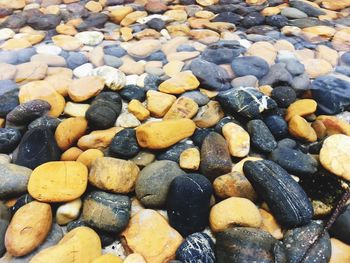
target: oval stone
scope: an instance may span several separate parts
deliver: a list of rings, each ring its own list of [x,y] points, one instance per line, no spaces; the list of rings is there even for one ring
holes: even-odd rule
[[[45,239],[51,228],[52,218],[52,213],[51,208],[49,204],[42,203],[34,201],[27,204],[22,207],[17,211],[12,219],[8,228],[6,232],[5,241],[6,250],[13,256],[17,257],[26,255],[32,251],[40,245]]]
[[[83,207],[82,217],[84,221],[93,227],[102,230],[110,232],[119,232],[123,230],[127,225],[129,221],[130,217],[131,207],[131,202],[128,196],[112,194],[100,191],[94,191],[88,194],[84,200]]]
[[[200,174],[187,174],[187,175],[175,177],[175,178],[170,185],[167,200],[167,212],[169,219],[169,223],[184,236],[186,236],[195,232],[202,231],[208,224],[209,209],[210,200],[212,193],[212,187],[210,181]]]
[[[78,162],[70,161],[59,161],[55,162],[49,162],[41,165],[33,171],[30,177],[28,185],[28,191],[33,198],[43,202],[64,202],[71,201],[80,197],[86,190],[88,178],[88,170],[85,165]]]
[[[268,205],[271,211],[281,225],[288,227],[292,227],[304,225],[310,222],[310,221],[313,216],[313,209],[311,203],[303,189],[298,184],[284,169],[274,162],[266,160],[252,162],[252,161],[245,162],[243,167],[244,173],[253,186],[256,191]]]

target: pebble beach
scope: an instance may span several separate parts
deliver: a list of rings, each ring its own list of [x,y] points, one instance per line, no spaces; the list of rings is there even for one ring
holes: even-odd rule
[[[350,74],[350,0],[44,0],[0,0],[0,263],[314,263],[350,263]]]

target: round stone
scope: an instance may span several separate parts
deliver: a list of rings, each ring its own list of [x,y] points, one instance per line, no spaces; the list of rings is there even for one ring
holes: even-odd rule
[[[238,57],[234,59],[233,60],[231,64],[232,69],[235,74],[236,77],[246,76],[248,75],[252,75],[260,79],[265,76],[268,72],[269,70],[269,66],[267,62],[263,59],[259,57],[253,56],[246,56],[242,57]]]

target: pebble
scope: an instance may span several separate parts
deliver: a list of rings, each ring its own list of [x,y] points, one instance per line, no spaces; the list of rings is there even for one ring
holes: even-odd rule
[[[19,257],[24,256],[30,253],[42,243],[43,243],[49,232],[51,228],[52,218],[52,213],[51,208],[49,204],[42,203],[34,201],[25,205],[18,210],[14,215],[7,229],[5,237],[5,242],[6,250],[13,256]]]
[[[349,247],[349,246],[342,242],[334,238],[331,238],[331,247],[332,255],[331,253],[330,263],[342,262],[346,262],[350,260],[349,253],[348,255]]]
[[[83,226],[76,228],[69,232],[60,240],[58,244],[45,249],[41,251],[32,258],[31,262],[34,263],[46,262],[53,261],[53,259],[59,255],[59,260],[63,260],[68,261],[73,259],[82,262],[90,262],[101,255],[101,243],[99,238],[95,231],[90,228]],[[87,246],[90,252],[86,253],[86,250]],[[55,260],[57,262],[59,261]]]
[[[139,168],[132,161],[128,161],[120,159],[109,157],[100,157],[95,160],[91,165],[89,175],[89,182],[96,187],[100,189],[115,193],[128,193],[134,190],[136,181],[138,177],[139,173]]]
[[[228,123],[223,126],[222,129],[223,136],[224,136],[228,143],[229,150],[231,155],[235,157],[244,157],[248,155],[250,148],[250,135],[240,126],[232,122],[233,123]]]
[[[226,199],[232,197],[239,197],[250,200],[254,202],[257,196],[252,186],[245,176],[241,172],[234,171],[227,174],[219,176],[214,180],[213,184],[213,188],[216,196],[221,197],[219,198]]]
[[[15,197],[26,192],[28,183],[32,170],[25,167],[13,164],[7,163],[2,163],[0,166],[0,173],[1,183],[0,198],[5,199]]]
[[[16,153],[13,157],[13,162],[18,165],[24,166],[33,169],[38,166],[47,162],[59,160],[60,156],[60,151],[53,135],[49,128],[36,128],[27,131],[22,138],[20,143],[18,146]]]
[[[336,134],[327,138],[323,143],[322,147],[320,151],[320,161],[323,167],[330,171],[332,173],[347,180],[350,178],[350,172],[345,164],[346,164],[347,158],[349,158],[349,153],[348,155],[347,150],[350,146],[350,137],[342,134]]]
[[[16,148],[19,143],[21,139],[21,135],[20,131],[14,128],[0,128],[0,152],[3,153],[10,153]]]
[[[268,233],[259,229],[247,227],[232,227],[218,233],[216,237],[216,262],[220,263],[229,262],[237,263],[246,260],[248,260],[252,262],[257,261],[273,262],[277,256],[283,260],[285,260],[283,247],[279,242]],[[276,255],[271,251],[275,251],[277,255]]]
[[[350,213],[350,206],[348,205],[343,209],[345,210],[341,213],[332,226],[329,230],[329,234],[333,237],[347,244],[348,246],[350,243],[350,241],[348,233],[348,228]]]
[[[277,142],[268,128],[262,120],[252,120],[247,123],[247,129],[251,139],[252,146],[253,146],[257,149],[264,152],[272,152],[277,146]]]
[[[68,93],[71,99],[75,102],[81,102],[86,100],[97,95],[103,90],[104,86],[104,81],[105,80],[100,77],[90,76],[86,76],[88,77],[83,77],[79,79],[75,80],[72,81],[68,88]]]
[[[238,57],[232,60],[231,66],[234,73],[236,77],[240,77],[245,76],[252,75],[260,79],[265,76],[268,72],[269,70],[269,66],[267,62],[263,59],[259,57],[253,56],[245,56],[241,57]]]
[[[232,163],[230,155],[228,146],[226,140],[219,134],[214,132],[210,132],[204,139],[202,145],[200,154],[201,158],[200,165],[200,169],[204,175],[208,177],[212,181],[217,177],[221,175],[229,173],[231,171]]]
[[[82,216],[83,220],[93,227],[106,231],[111,232],[121,232],[128,224],[130,217],[131,202],[128,196],[113,194],[100,191],[93,191],[84,198]]]
[[[175,119],[173,120],[166,120],[159,122],[150,122],[142,125],[136,128],[136,137],[138,142],[141,147],[152,149],[163,149],[168,147],[178,142],[179,141],[192,135],[195,129],[195,125],[193,121],[189,119]]]
[[[221,232],[227,229],[232,225],[239,226],[254,227],[258,228],[262,223],[262,219],[259,211],[255,204],[249,200],[244,198],[236,197],[231,197],[214,205],[211,209],[209,218],[211,230],[215,232]]]
[[[134,252],[138,253],[143,256],[147,263],[148,262],[160,263],[167,260],[175,258],[175,254],[177,249],[183,241],[183,239],[179,233],[175,229],[170,226],[164,217],[154,210],[148,209],[142,209],[131,218],[128,226],[122,235],[126,240],[127,245]],[[147,228],[141,226],[147,224]],[[150,246],[155,249],[150,250]]]
[[[202,231],[208,224],[210,198],[212,194],[212,187],[210,181],[202,175],[198,174],[185,174],[187,175],[175,177],[170,184],[167,199],[167,212],[169,219],[169,224],[177,230],[181,235],[186,236],[196,232]]]
[[[136,132],[134,129],[126,128],[128,129],[124,129],[115,135],[115,136],[112,140],[109,148],[109,152],[114,156],[121,158],[131,158],[138,154],[140,150],[140,149],[137,142],[136,136]]]
[[[284,169],[277,164],[271,161],[264,160],[255,162],[249,161],[245,162],[243,167],[244,173],[258,194],[262,196],[267,203],[272,213],[280,224],[287,227],[303,225],[309,223],[313,215],[313,210],[310,202],[305,192]],[[274,181],[269,179],[274,178]],[[266,178],[263,181],[262,178]],[[272,192],[271,189],[275,189]]]
[[[215,261],[214,244],[212,240],[208,235],[204,233],[198,232],[187,236],[183,243],[179,247],[176,252],[176,259],[182,262],[186,263],[197,262],[201,262],[214,263]]]
[[[126,81],[126,77],[124,73],[119,70],[109,66],[101,66],[92,70],[90,74],[93,76],[98,76],[103,78],[107,87],[112,90],[118,90],[122,89],[125,85]]]
[[[309,224],[296,228],[287,231],[284,236],[283,241],[285,247],[287,258],[289,262],[296,262],[300,261],[303,257],[305,253],[308,248],[308,243],[313,242],[314,239],[322,230],[323,225],[322,221],[311,221]],[[327,231],[318,241],[305,258],[305,262],[329,262],[331,255],[331,245],[330,238]]]
[[[182,171],[177,163],[172,161],[166,160],[160,160],[147,165],[140,172],[136,181],[136,185],[135,189],[136,195],[138,199],[145,207],[155,208],[159,207],[163,207],[166,203],[170,185],[174,178],[184,175],[184,171]]]
[[[80,210],[82,206],[82,202],[81,199],[77,199],[75,200],[74,200],[59,206],[56,212],[56,220],[57,224],[61,225],[65,225],[74,220],[77,219],[80,213]]]
[[[86,190],[88,178],[88,171],[85,165],[78,162],[68,161],[58,161],[54,162],[48,162],[41,165],[34,169],[29,179],[28,186],[28,191],[33,198],[42,202],[64,202],[71,201],[80,197]]]

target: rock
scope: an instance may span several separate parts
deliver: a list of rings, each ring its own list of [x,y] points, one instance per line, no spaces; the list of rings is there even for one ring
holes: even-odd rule
[[[15,77],[15,80],[18,84],[19,82],[24,83],[36,80],[40,80],[44,78],[46,74],[48,67],[45,63],[37,62],[27,62],[29,63],[24,63],[16,66],[17,69]]]
[[[304,64],[306,72],[310,77],[311,78],[315,78],[320,77],[329,73],[333,70],[332,66],[330,63],[323,59],[305,59],[305,60],[301,62]]]
[[[29,130],[25,133],[16,151],[17,151],[13,158],[13,163],[20,165],[33,169],[38,166],[42,164],[47,162],[59,160],[60,156],[60,151],[58,147],[54,137],[51,131],[47,128],[34,128],[36,129]]]
[[[349,261],[350,260],[350,256],[348,252],[349,250],[349,246],[346,244],[334,238],[331,238],[331,249],[332,253],[331,254],[330,263],[345,262]]]
[[[68,35],[56,35],[52,37],[52,39],[53,43],[58,46],[64,50],[69,51],[73,51],[77,50],[82,46],[82,42],[76,38],[73,37]]]
[[[104,157],[104,153],[100,150],[96,149],[88,149],[80,154],[78,158],[75,160],[78,162],[80,162],[86,166],[90,169],[91,165],[93,162],[95,160],[100,157]]]
[[[66,57],[66,61],[68,68],[73,69],[78,68],[78,67],[83,65],[86,63],[88,63],[88,59],[87,58],[84,54],[76,52],[69,52],[69,54],[67,58]]]
[[[309,16],[312,16],[317,17],[326,13],[319,8],[317,8],[306,2],[305,2],[298,0],[293,0],[289,3],[292,7],[296,8],[301,11],[305,13]]]
[[[194,59],[191,63],[190,70],[191,68],[192,73],[196,76],[200,83],[201,87],[211,90],[220,91],[226,90],[231,88],[230,82],[230,78],[226,70],[220,67],[213,63],[200,59]]]
[[[281,117],[277,115],[272,115],[265,117],[263,120],[266,125],[272,134],[276,139],[280,139],[286,137],[288,134],[288,125],[286,121]]]
[[[6,251],[6,249],[4,243],[4,239],[5,235],[9,222],[8,220],[0,219],[0,256],[2,256]]]
[[[19,105],[10,112],[8,113],[6,117],[6,121],[14,125],[24,125],[40,117],[45,114],[50,110],[51,106],[47,101],[41,100],[38,99],[36,100],[29,101],[23,104]]]
[[[112,21],[116,23],[120,23],[125,17],[127,15],[133,11],[133,8],[130,6],[118,6],[118,8],[112,10],[109,15],[110,15],[111,22]]]
[[[219,42],[212,44],[208,45],[208,47],[202,52],[201,57],[203,59],[210,62],[217,64],[226,64],[231,63],[234,58],[239,56],[239,55],[245,51],[245,48],[240,45],[239,42],[233,41],[219,41]]]
[[[133,43],[127,50],[128,54],[133,57],[138,58],[145,58],[152,54],[153,53],[161,49],[161,44],[159,40],[149,39],[145,40],[143,40]]]
[[[196,232],[201,231],[208,225],[208,220],[210,199],[212,192],[210,181],[200,174],[187,174],[187,175],[175,177],[173,181],[171,182],[167,198],[167,211],[169,219],[169,223],[184,236],[186,236]]]
[[[258,229],[246,227],[232,227],[234,228],[229,228],[224,231],[217,234],[216,253],[216,262],[221,263],[229,262],[236,263],[247,261],[250,262],[273,262],[277,260],[285,261],[284,254],[284,250],[282,246],[278,241],[265,231]]]
[[[179,163],[180,167],[184,169],[197,170],[199,169],[200,161],[200,153],[198,149],[196,148],[188,148],[182,152],[179,159]]]
[[[331,244],[329,236],[327,232],[322,236],[311,250],[309,250],[309,245],[319,234],[323,230],[323,225],[322,221],[311,221],[310,223],[304,226],[292,229],[287,231],[284,236],[283,240],[288,260],[288,262],[299,262],[304,256],[307,251],[307,256],[304,258],[305,262],[329,262],[331,255]]]
[[[57,67],[66,66],[66,62],[64,58],[61,56],[56,55],[52,54],[36,54],[31,57],[31,61],[34,62],[38,62],[45,63],[49,66]]]
[[[63,236],[63,232],[61,228],[56,224],[52,224],[51,230],[48,234],[44,242],[29,254],[25,256],[17,258],[13,258],[11,259],[11,263],[21,263],[28,262],[37,254],[42,250],[57,244],[62,238]]]
[[[258,41],[250,46],[247,51],[246,54],[246,55],[253,56],[257,56],[263,59],[270,65],[274,64],[276,58],[277,52],[274,46],[270,43],[266,41]]]
[[[86,112],[88,109],[90,105],[89,104],[85,104],[75,103],[69,101],[69,102],[66,103],[64,110],[64,114],[65,114],[71,117],[85,117]]]
[[[230,173],[220,176],[215,179],[213,183],[213,188],[216,195],[222,199],[226,199],[232,197],[239,197],[251,200],[251,201],[255,201],[257,196],[252,186],[245,176],[239,172],[235,171]]]
[[[63,96],[57,92],[51,84],[45,80],[40,81],[33,81],[29,83],[22,85],[18,95],[20,104],[28,102],[32,100],[39,99],[46,101],[51,105],[51,109],[48,114],[49,116],[53,117],[57,117],[63,112],[65,104],[65,100]]]
[[[60,161],[75,161],[79,158],[78,157],[84,152],[81,150],[77,147],[72,147],[62,153]]]
[[[179,97],[186,97],[191,99],[197,103],[199,107],[200,106],[203,106],[209,103],[210,101],[207,95],[204,94],[198,91],[189,91],[184,93]]]
[[[121,113],[117,119],[116,123],[114,124],[118,127],[128,128],[132,128],[137,127],[141,125],[141,122],[132,114],[128,112],[123,112],[125,113]]]
[[[31,174],[28,185],[28,191],[33,198],[43,202],[64,202],[71,201],[80,197],[85,192],[87,185],[88,170],[84,165],[78,162],[68,161],[58,161],[56,162],[48,162],[37,167]]]
[[[10,39],[1,45],[1,48],[4,50],[15,50],[27,48],[32,46],[32,45],[28,40],[24,39]]]
[[[5,118],[7,114],[17,106],[19,105],[18,94],[18,92],[17,87],[16,89],[10,90],[0,95],[0,117],[1,117]]]
[[[136,253],[132,253],[127,256],[123,262],[126,263],[146,263],[146,262],[142,256],[140,254]]]
[[[26,255],[30,253],[42,243],[43,243],[49,232],[51,228],[52,218],[52,213],[50,205],[34,201],[25,205],[18,210],[13,217],[7,229],[5,237],[5,242],[6,250],[13,256],[17,257]]]
[[[181,94],[185,92],[186,91],[196,89],[200,84],[197,78],[192,73],[188,71],[184,71],[184,72],[177,73],[175,76],[161,83],[159,87],[159,91],[166,93],[175,94]]]
[[[151,90],[147,92],[147,108],[153,116],[158,117],[163,117],[170,108],[173,103],[175,102],[176,98],[175,96]]]
[[[201,150],[201,159],[200,168],[204,175],[205,175],[212,181],[220,175],[226,174],[230,172],[232,167],[232,163],[229,151],[228,146],[225,140],[220,134],[214,132],[210,132],[205,138],[202,145]]]
[[[259,120],[252,120],[248,122],[247,127],[251,140],[253,146],[259,150],[265,152],[271,152],[277,147],[277,143],[275,139],[268,128],[263,121]]]
[[[0,177],[1,181],[0,198],[5,199],[18,196],[26,192],[29,179],[31,173],[31,169],[13,164],[7,163],[9,164],[0,164]]]
[[[337,65],[338,61],[338,52],[335,50],[327,46],[323,45],[318,45],[316,49],[316,58],[324,60],[328,62],[334,67]]]
[[[131,202],[128,196],[112,194],[100,191],[93,191],[85,197],[84,201],[83,206],[82,216],[83,220],[93,227],[106,231],[111,232],[121,232],[128,224],[130,218]]]
[[[303,118],[297,115],[295,115],[289,122],[289,133],[293,136],[303,141],[309,142],[313,142],[317,141],[317,135],[315,131],[307,121]]]
[[[248,133],[240,126],[232,122],[224,125],[222,129],[222,132],[228,144],[229,150],[231,155],[235,157],[244,157],[248,155],[250,148],[250,137]]]
[[[10,153],[16,148],[19,143],[21,139],[21,135],[20,131],[14,128],[0,128],[0,153]]]
[[[91,75],[94,76],[98,76],[103,78],[107,87],[112,90],[118,90],[122,89],[125,85],[126,81],[126,77],[124,73],[119,70],[109,66],[101,66],[92,70]]]
[[[133,157],[139,153],[140,149],[137,142],[136,135],[136,131],[133,129],[124,129],[115,135],[115,136],[112,140],[109,150],[112,155],[121,158],[129,158]]]
[[[317,170],[318,165],[316,160],[309,155],[308,155],[296,150],[283,147],[279,147],[273,151],[270,155],[270,159],[278,164],[285,169],[290,173],[294,175],[303,175],[314,174]]]
[[[0,65],[3,70],[0,74],[0,80],[10,80],[14,78],[16,73],[16,66],[9,64],[4,63],[0,63]]]
[[[291,85],[292,83],[292,76],[288,71],[285,66],[286,65],[281,63],[277,63],[273,65],[270,68],[269,72],[260,80],[259,84],[262,85],[271,85],[269,86],[279,85],[279,83],[285,83]]]
[[[348,98],[348,94],[350,90],[350,81],[337,76],[328,75],[319,77],[314,80],[311,85],[311,91],[313,99],[317,102],[318,110],[320,114],[334,115],[342,111],[350,105],[350,101]]]
[[[82,226],[83,227],[78,227],[68,233],[62,238],[58,244],[45,249],[41,251],[36,255],[32,258],[31,263],[51,262],[54,263],[62,262],[62,260],[69,262],[75,260],[78,262],[90,262],[101,255],[101,242],[98,236],[95,231],[90,228]],[[88,252],[86,249],[88,246]]]
[[[80,214],[80,210],[82,206],[82,202],[81,199],[78,199],[74,200],[59,206],[56,212],[56,220],[57,224],[61,225],[65,225],[70,222],[78,218],[79,214]]]
[[[87,135],[83,136],[79,139],[77,144],[80,148],[84,150],[91,149],[102,149],[100,150],[107,148],[110,144],[112,140],[116,133],[123,129],[119,127],[113,127],[109,129],[94,131]]]
[[[272,213],[281,225],[287,227],[299,226],[309,223],[313,215],[313,211],[312,206],[305,192],[297,183],[282,167],[271,161],[264,160],[255,162],[249,161],[245,162],[243,167],[244,173],[247,178],[253,186],[255,191],[263,198],[268,205]]]
[[[234,73],[236,77],[240,77],[245,76],[252,75],[260,79],[266,75],[269,71],[269,66],[267,62],[263,59],[259,57],[253,56],[244,56],[242,57],[238,57],[233,59],[231,66]]]
[[[134,252],[141,254],[147,262],[160,263],[168,261],[175,258],[175,252],[182,242],[182,238],[180,234],[168,224],[164,217],[155,211],[147,209],[143,209],[132,217],[128,226],[122,234],[126,240],[126,245]],[[147,223],[147,228],[143,227]]]
[[[146,91],[143,89],[135,85],[126,85],[119,93],[122,98],[127,101],[135,100],[144,101],[146,96]]]
[[[79,33],[74,36],[77,39],[82,43],[85,45],[89,45],[93,46],[97,45],[102,42],[102,41],[104,37],[102,33],[97,31],[85,31]]]
[[[269,233],[275,238],[278,239],[282,239],[283,237],[282,229],[275,219],[272,214],[263,209],[259,209],[259,211],[262,217],[262,223],[260,227],[260,229],[264,230]]]
[[[214,263],[215,261],[214,244],[211,238],[207,234],[203,233],[195,233],[188,236],[185,240],[179,247],[176,252],[176,259],[184,263],[201,262]]]
[[[336,238],[345,243],[349,245],[350,243],[350,239],[348,233],[348,229],[350,213],[350,206],[348,205],[347,205],[342,213],[341,213],[332,226],[329,230],[330,236]]]
[[[137,154],[134,158],[130,159],[137,165],[141,168],[146,166],[154,161],[156,156],[153,153],[145,151],[140,151],[138,155]]]
[[[194,119],[193,119],[196,124],[197,127],[203,128],[207,128],[211,127],[215,125],[219,122],[220,119],[224,117],[224,113],[220,105],[217,101],[211,101],[206,105],[204,106],[199,109],[197,114]]]
[[[98,95],[94,100],[89,108],[86,112],[85,116],[88,121],[90,127],[92,127],[95,129],[104,129],[111,128],[114,124],[122,109],[122,101],[120,97],[117,93],[111,92],[105,92]]]
[[[259,117],[262,112],[275,108],[277,105],[275,101],[270,98],[254,88],[250,87],[243,87],[238,89],[232,89],[222,92],[220,92],[216,98],[219,102],[225,111],[230,114],[238,114],[244,117],[251,119]]]
[[[80,137],[84,135],[88,124],[85,118],[81,117],[73,117],[64,120],[59,124],[55,132],[55,138],[57,142],[58,147],[62,150],[66,150],[71,146],[77,142]]]
[[[256,227],[260,227],[262,220],[260,213],[257,207],[249,200],[244,198],[236,197],[231,197],[216,204],[211,208],[209,217],[210,225],[211,230],[215,232],[220,232],[224,231],[232,225],[239,226]]]
[[[274,101],[275,100],[279,107],[286,108],[288,108],[296,99],[296,93],[291,87],[287,86],[280,86],[273,88],[273,89],[271,93],[271,97]]]
[[[350,172],[345,164],[348,158],[350,157],[347,151],[350,146],[350,137],[342,134],[335,134],[325,139],[325,140],[320,151],[320,161],[323,167],[332,173],[349,181],[350,176]]]
[[[305,68],[304,65],[297,60],[295,59],[291,59],[286,62],[286,68],[293,76],[298,75],[300,75],[304,73],[305,72]]]
[[[183,97],[176,100],[168,111],[163,118],[164,120],[167,119],[177,119],[186,118],[190,119],[196,114],[198,110],[198,106],[192,99],[184,97]]]
[[[177,119],[175,120],[166,120],[159,122],[151,122],[142,125],[136,128],[136,137],[138,142],[141,147],[153,149],[163,149],[168,147],[178,142],[179,141],[192,135],[195,129],[195,125],[193,121],[188,119]]]
[[[132,161],[128,161],[120,159],[109,157],[102,157],[96,159],[92,164],[90,169],[89,178],[89,182],[97,188],[115,193],[128,193],[134,190],[135,184],[138,177],[139,172],[139,168]]]
[[[296,8],[290,7],[286,7],[281,10],[281,15],[288,17],[286,18],[294,19],[303,18],[307,18],[308,16],[307,14],[301,11]]]
[[[71,99],[75,102],[79,102],[84,101],[95,96],[101,92],[103,90],[104,86],[104,81],[105,80],[100,77],[94,76],[89,76],[74,80],[70,83],[70,84],[68,88],[68,93]]]
[[[316,101],[311,99],[301,99],[291,104],[287,109],[286,115],[285,118],[288,121],[290,121],[292,117],[297,116],[305,116],[313,113],[316,111],[317,105]]]
[[[135,190],[137,198],[147,207],[162,207],[165,205],[170,185],[173,179],[177,177],[185,174],[179,167],[177,163],[167,160],[160,160],[152,163],[148,165],[140,172],[136,182],[136,186]]]
[[[57,118],[54,118],[49,116],[43,115],[45,116],[40,117],[33,121],[28,125],[28,128],[29,130],[39,128],[47,128],[54,132],[61,121]]]
[[[142,121],[148,119],[150,116],[150,111],[145,108],[145,106],[138,100],[134,99],[130,101],[128,105],[128,111],[134,115],[138,120]]]

